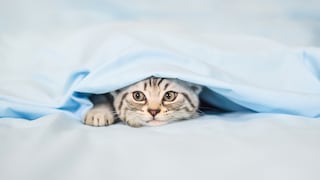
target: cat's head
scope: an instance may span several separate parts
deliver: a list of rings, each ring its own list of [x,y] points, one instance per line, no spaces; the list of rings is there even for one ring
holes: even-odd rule
[[[157,78],[151,77],[113,93],[114,99],[114,107],[120,119],[131,126],[137,127],[145,125],[149,126],[153,126],[165,124],[174,121],[191,118],[197,116],[197,112],[199,104],[199,100],[198,95],[201,90],[201,86],[176,79]]]

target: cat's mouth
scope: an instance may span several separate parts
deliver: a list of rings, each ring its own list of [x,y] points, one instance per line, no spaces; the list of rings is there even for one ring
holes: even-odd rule
[[[146,125],[153,126],[158,126],[163,125],[168,123],[168,121],[162,121],[153,119],[153,120],[146,121]]]

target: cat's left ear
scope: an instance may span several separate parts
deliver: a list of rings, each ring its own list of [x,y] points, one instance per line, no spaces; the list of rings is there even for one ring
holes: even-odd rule
[[[200,93],[202,90],[202,86],[194,84],[190,84],[191,91],[192,89],[196,94],[200,94]]]
[[[116,90],[112,92],[109,93],[113,96],[114,97],[115,97],[122,91],[120,90]]]

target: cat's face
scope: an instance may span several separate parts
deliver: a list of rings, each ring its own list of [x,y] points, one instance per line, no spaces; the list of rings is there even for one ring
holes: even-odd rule
[[[200,86],[192,84],[176,79],[172,79],[156,78],[152,77],[120,90],[120,92],[114,94],[114,107],[120,119],[131,126],[137,127],[145,125],[152,126],[165,124],[173,121],[192,118],[196,116],[199,103],[198,93],[199,94],[201,90]]]

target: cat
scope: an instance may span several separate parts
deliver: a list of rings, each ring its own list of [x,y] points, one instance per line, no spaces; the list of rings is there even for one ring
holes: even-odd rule
[[[150,77],[127,87],[115,91],[110,93],[99,95],[92,95],[90,98],[94,105],[87,113],[84,120],[84,124],[94,126],[107,126],[113,124],[115,120],[119,119],[128,125],[133,127],[150,126],[157,126],[166,124],[175,121],[193,118],[198,116],[199,100],[199,94],[202,90],[202,86],[186,82],[178,79]]]

